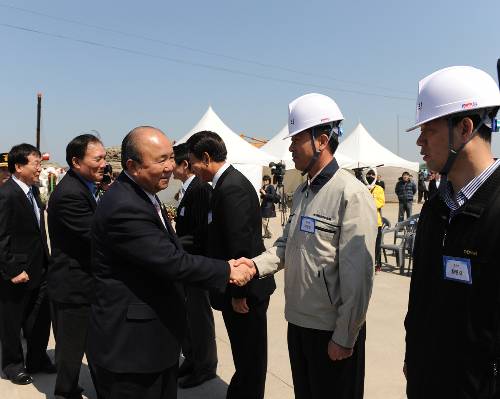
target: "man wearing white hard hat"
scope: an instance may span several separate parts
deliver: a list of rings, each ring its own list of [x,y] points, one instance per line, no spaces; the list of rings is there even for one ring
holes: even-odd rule
[[[419,85],[415,126],[408,130],[420,127],[421,132],[416,142],[429,169],[440,172],[443,176],[438,193],[426,201],[420,215],[414,249],[414,269],[411,282],[408,312],[405,320],[406,338],[405,372],[407,379],[407,395],[409,399],[451,398],[456,399],[500,398],[498,371],[500,356],[500,271],[498,255],[500,244],[500,161],[494,161],[491,150],[491,135],[497,128],[496,114],[500,106],[500,93],[497,83],[486,73],[473,67],[457,66],[440,70],[424,78]]]
[[[282,235],[269,250],[251,260],[240,259],[241,263],[255,263],[261,276],[285,269],[285,316],[288,322],[288,345],[296,399],[350,398],[362,398],[364,389],[365,317],[372,289],[375,240],[377,233],[377,214],[371,193],[352,174],[339,168],[334,156],[341,131],[342,112],[330,97],[314,93],[299,97],[289,105],[289,136],[292,141],[290,148],[296,168],[308,176],[307,182],[299,186],[294,194],[290,217]]]

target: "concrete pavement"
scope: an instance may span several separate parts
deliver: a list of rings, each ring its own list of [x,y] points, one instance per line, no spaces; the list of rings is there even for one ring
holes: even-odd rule
[[[388,265],[375,277],[373,293],[367,318],[365,399],[396,399],[405,398],[405,384],[402,369],[404,350],[404,332],[403,321],[408,300],[409,278],[401,275],[393,266]],[[276,274],[277,289],[271,298],[268,314],[268,324],[269,358],[265,398],[276,399],[284,399],[293,398],[293,387],[286,340],[286,323],[284,319],[283,272]],[[227,386],[234,370],[229,342],[220,313],[215,311],[216,327],[219,361],[217,378],[199,387],[186,390],[179,390],[179,399],[224,399]],[[0,399],[52,398],[55,375],[34,375],[35,384],[27,386],[16,386],[4,379],[0,380]],[[87,366],[83,364],[79,383],[85,388],[85,394],[92,399],[97,399],[90,378]],[[397,204],[388,204],[384,209],[384,216],[394,223],[397,218]],[[279,217],[272,220],[270,226],[275,238],[280,233]],[[54,341],[52,336],[49,345],[49,355],[53,356]],[[421,206],[414,204],[414,212],[418,212]],[[389,264],[395,265],[394,258],[389,257]],[[272,245],[272,240],[266,240],[266,246]]]

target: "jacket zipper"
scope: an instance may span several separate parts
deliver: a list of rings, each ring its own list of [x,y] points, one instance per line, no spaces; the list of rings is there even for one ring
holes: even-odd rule
[[[493,376],[490,387],[490,394],[492,398],[495,393],[496,393],[496,385],[498,373],[498,365],[497,360],[494,360],[492,364],[492,372]]]
[[[325,286],[328,296],[330,303],[331,304],[333,305],[332,299],[329,291],[328,284],[326,278],[325,272],[323,268],[323,278]]]

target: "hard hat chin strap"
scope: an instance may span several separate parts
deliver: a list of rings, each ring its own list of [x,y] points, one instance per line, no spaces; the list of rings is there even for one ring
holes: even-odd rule
[[[309,172],[313,167],[316,163],[321,153],[321,151],[316,148],[315,141],[315,131],[316,127],[312,127],[310,133],[311,143],[314,153],[314,154],[309,163],[307,167],[302,171],[301,175],[303,176]],[[340,129],[339,127],[336,131],[336,127],[334,123],[332,123],[327,143],[328,144],[330,140],[334,133],[338,136],[340,135]]]
[[[478,131],[485,123],[487,119],[488,115],[488,109],[485,109],[480,122],[474,129],[471,134],[468,140],[465,141],[458,149],[454,149],[453,123],[451,115],[448,119],[448,157],[446,162],[444,166],[440,172],[441,175],[448,175],[457,157],[462,150],[476,135]]]

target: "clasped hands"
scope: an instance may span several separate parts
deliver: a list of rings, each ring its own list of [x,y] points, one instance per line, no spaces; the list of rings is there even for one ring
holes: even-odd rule
[[[256,273],[256,269],[254,264],[252,260],[245,258],[241,258],[237,260],[232,259],[228,262],[230,266],[230,277],[229,282],[238,286],[242,286],[246,284],[253,278]]]

